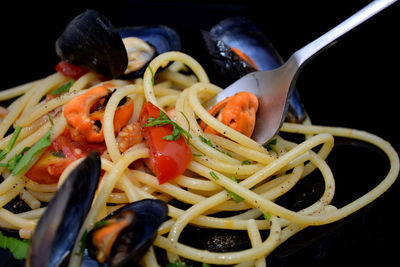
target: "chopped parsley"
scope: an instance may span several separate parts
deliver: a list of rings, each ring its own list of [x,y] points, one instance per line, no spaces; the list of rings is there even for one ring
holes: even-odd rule
[[[94,224],[93,229],[93,230],[96,229],[103,227],[109,224],[110,222],[106,220],[100,220],[102,221],[98,221]]]
[[[242,163],[242,165],[250,165],[253,163],[249,160],[244,160]]]
[[[244,199],[235,193],[225,188],[224,189],[231,197],[236,203],[239,203],[243,201]],[[209,173],[214,180],[219,180],[219,177],[212,171],[209,172]],[[237,183],[238,183],[237,179],[234,177],[229,178]]]
[[[7,167],[11,172],[14,175],[18,174],[19,172],[27,166],[35,155],[51,145],[51,142],[50,135],[54,125],[52,120],[49,115],[49,118],[51,125],[50,129],[45,134],[41,139],[30,148],[29,147],[25,147],[20,153],[16,155],[12,158],[5,164],[0,164],[1,167]]]
[[[269,213],[264,213],[264,215],[263,215],[265,220],[268,221],[271,219],[271,214]]]
[[[26,259],[28,252],[30,241],[31,240],[27,239],[21,240],[14,237],[12,237],[4,236],[2,232],[0,230],[0,247],[6,249],[7,249],[13,254],[14,258],[18,260],[22,259]]]
[[[57,150],[59,151],[50,151],[50,154],[56,157],[60,158],[64,158],[66,157],[65,153],[61,150]]]
[[[275,147],[277,143],[277,138],[273,138],[275,139],[270,140],[267,144],[263,145],[265,149],[266,148],[269,151],[273,151],[277,153],[277,151]]]
[[[200,140],[204,143],[220,152],[230,157],[231,157],[233,156],[229,153],[214,146],[212,142],[208,139],[201,135],[199,135]]]
[[[165,266],[168,267],[193,267],[193,265],[189,265],[184,262],[185,261],[179,261],[179,260],[174,263],[169,263]],[[210,265],[205,263],[202,263],[201,267],[210,267]]]
[[[86,246],[88,232],[89,231],[85,230],[81,237],[80,242],[80,254],[83,254],[84,251]],[[94,225],[92,229],[93,230],[100,228],[109,224],[110,222],[106,220],[100,220],[102,221],[97,221]]]
[[[219,180],[219,178],[213,171],[209,171],[211,172],[209,173],[214,180]]]
[[[236,203],[239,203],[243,201],[244,199],[235,193],[229,190],[224,188]],[[231,179],[232,180],[237,183],[238,183],[237,179],[233,176],[234,177],[230,177]]]
[[[53,91],[53,92],[50,94],[55,96],[66,92],[70,92],[69,91],[71,87],[74,83],[75,81],[74,79],[70,79],[68,82],[62,85]]]
[[[17,126],[6,148],[0,152],[0,160],[3,160],[6,156],[8,152],[12,149],[15,144],[16,141],[22,129],[22,127],[21,126]]]
[[[206,138],[201,135],[199,135],[200,140],[204,143],[208,145],[209,145],[209,146],[214,148],[213,144],[212,144],[211,140],[210,140]]]
[[[88,232],[89,231],[85,230],[81,237],[80,242],[80,254],[83,254],[84,250],[85,250],[87,238]]]
[[[154,73],[150,65],[148,65],[148,67],[151,73],[152,77],[151,79],[153,87],[155,84],[155,82]]]
[[[193,265],[188,265],[184,262],[182,261],[177,261],[174,263],[169,263],[165,266],[168,267],[193,267]]]
[[[143,126],[148,127],[154,126],[157,127],[165,125],[170,124],[174,127],[173,128],[172,134],[164,136],[162,139],[169,140],[169,141],[178,140],[182,134],[186,136],[187,140],[191,138],[192,137],[190,133],[181,127],[176,123],[170,119],[169,118],[165,113],[160,110],[160,114],[159,117],[155,118],[151,118],[147,119],[147,123]]]

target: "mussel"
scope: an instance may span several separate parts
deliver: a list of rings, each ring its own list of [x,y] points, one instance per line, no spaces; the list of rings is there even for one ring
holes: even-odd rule
[[[45,212],[39,221],[33,235],[27,259],[27,266],[38,267],[47,266],[63,266],[68,263],[71,251],[84,221],[91,206],[96,190],[100,176],[101,162],[97,152],[92,152],[74,169],[49,203]],[[145,199],[127,205],[115,211],[101,221],[96,223],[93,229],[86,235],[85,242],[87,248],[84,252],[81,266],[124,266],[137,262],[144,254],[156,237],[158,229],[168,216],[168,207],[164,201],[153,199]]]
[[[66,259],[73,246],[82,224],[89,210],[99,181],[101,164],[99,156],[97,152],[92,152],[71,172],[51,201],[49,202],[45,212],[40,219],[32,237],[31,243],[26,262],[27,266],[38,267],[44,267],[59,266],[59,263]]]
[[[172,29],[163,25],[132,27],[118,29],[114,27],[107,17],[95,10],[87,10],[73,19],[68,25],[56,42],[56,52],[61,59],[75,65],[85,67],[103,75],[107,78],[124,78],[129,79],[139,77],[143,74],[149,62],[156,56],[161,53],[180,50],[181,46],[179,35]]]
[[[277,51],[269,40],[259,28],[251,21],[243,17],[238,16],[225,19],[216,24],[209,32],[202,30],[202,36],[206,47],[210,57],[210,66],[213,70],[211,79],[223,88],[228,86],[246,74],[253,71],[275,69],[284,63]],[[290,99],[286,120],[293,122],[301,122],[308,116],[300,100],[299,94],[296,87]]]
[[[99,227],[95,226],[93,230],[89,232],[86,238],[86,246],[89,254],[92,259],[96,259],[102,266],[125,266],[137,262],[144,254],[156,237],[158,228],[166,220],[168,213],[168,207],[163,201],[155,199],[144,199],[125,206],[114,212],[98,223]]]
[[[76,17],[70,22],[56,42],[56,53],[63,60],[75,65],[83,66],[95,71],[109,78],[118,77],[123,74],[126,69],[128,62],[127,52],[123,43],[118,33],[108,18],[97,11],[93,10],[87,10]]]
[[[170,51],[179,51],[181,48],[181,42],[178,33],[174,30],[164,25],[156,25],[152,26],[143,26],[122,28],[118,28],[118,32],[123,40],[126,49],[128,53],[128,66],[122,78],[136,78],[142,76],[149,62],[158,55]]]

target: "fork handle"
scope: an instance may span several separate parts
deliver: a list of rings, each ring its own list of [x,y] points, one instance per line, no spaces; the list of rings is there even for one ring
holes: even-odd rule
[[[392,4],[398,0],[375,0],[341,23],[326,33],[302,48],[296,51],[289,59],[287,63],[292,64],[293,77],[303,65],[320,52],[324,50],[335,43],[338,39],[357,26],[370,18]]]

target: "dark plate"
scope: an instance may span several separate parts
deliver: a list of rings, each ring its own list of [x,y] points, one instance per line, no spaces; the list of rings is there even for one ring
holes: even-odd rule
[[[70,1],[48,6],[44,5],[12,3],[0,16],[2,28],[2,88],[6,88],[43,77],[54,72],[54,67],[59,61],[54,51],[54,42],[67,24],[73,17],[88,8],[96,9],[108,16],[116,27],[147,24],[165,24],[176,29],[181,34],[184,50],[195,57],[198,49],[194,40],[199,29],[207,30],[220,20],[233,15],[246,16],[254,21],[263,29],[284,59],[288,58],[293,52],[313,40],[357,11],[370,1],[332,1],[268,1],[261,5],[256,1],[125,1],[103,4],[79,1]],[[317,57],[304,68],[296,84],[306,108],[315,124],[349,127],[368,131],[386,139],[399,151],[400,145],[398,137],[398,95],[399,25],[399,6],[397,2],[391,7],[356,29],[332,47]],[[400,186],[398,180],[390,190],[373,203],[341,221],[321,227],[310,227],[296,235],[274,251],[268,258],[268,266],[374,266],[379,260],[379,266],[391,265],[397,261],[397,242],[400,237],[400,230],[397,225]],[[384,156],[374,148],[358,142],[337,139],[338,145],[328,158],[338,186],[333,204],[340,206],[360,196],[377,185],[387,172],[388,164]],[[234,239],[233,246],[246,246],[243,234],[193,229],[194,231],[184,234],[182,240],[195,246],[218,246],[217,240]],[[291,195],[279,201],[296,209],[318,197],[321,181],[317,173],[298,185]],[[0,250],[0,266],[6,266],[16,261],[4,261]],[[299,192],[307,192],[306,197],[298,196]]]

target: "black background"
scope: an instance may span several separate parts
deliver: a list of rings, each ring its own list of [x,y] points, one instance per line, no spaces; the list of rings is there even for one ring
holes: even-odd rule
[[[285,60],[295,51],[321,35],[366,5],[370,1],[280,1],[241,1],[117,1],[102,3],[86,1],[53,1],[51,5],[41,4],[37,1],[27,3],[13,2],[1,11],[0,19],[2,80],[1,88],[7,88],[52,74],[59,60],[54,51],[54,43],[70,20],[88,8],[95,9],[108,16],[116,27],[147,24],[165,24],[176,29],[182,36],[184,51],[193,52],[195,46],[189,40],[198,29],[208,30],[221,19],[235,15],[242,15],[250,18],[264,31]],[[303,102],[314,124],[350,127],[368,131],[387,139],[399,152],[400,144],[398,136],[399,112],[398,82],[399,72],[399,13],[400,4],[396,3],[357,28],[305,66],[297,81],[297,85]],[[399,181],[377,203],[345,223],[327,230],[327,235],[308,242],[306,247],[286,257],[283,248],[270,259],[270,266],[328,266],[332,265],[351,266],[372,266],[378,259],[381,267],[397,261],[398,243],[400,232],[398,225]],[[336,176],[350,172],[349,178],[369,179],[369,174],[382,173],[377,170],[387,166],[383,163],[376,164],[365,159],[362,151],[354,156],[338,156],[331,160],[334,165],[345,164],[335,172]],[[351,166],[348,161],[356,162],[358,167],[368,168],[362,171]],[[291,243],[300,244],[302,240],[298,238]],[[351,193],[354,189],[350,187],[346,189]],[[325,232],[324,228],[313,232]]]

